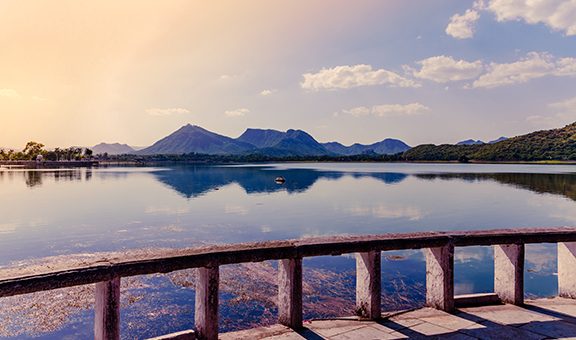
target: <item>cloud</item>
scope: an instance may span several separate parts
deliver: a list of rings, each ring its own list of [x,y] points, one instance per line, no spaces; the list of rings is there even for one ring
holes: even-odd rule
[[[353,115],[351,116],[358,117],[371,115],[379,117],[386,117],[409,116],[422,114],[430,109],[429,108],[419,103],[404,104],[406,105],[398,104],[389,104],[377,105],[370,107],[362,106],[349,109],[341,111],[342,114]],[[340,114],[340,113],[337,113],[336,116]]]
[[[479,12],[475,10],[469,9],[462,15],[457,14],[453,15],[450,19],[449,23],[445,30],[446,34],[458,39],[465,39],[472,38],[474,34],[475,23],[479,20],[480,16]]]
[[[541,0],[537,1],[531,0],[491,0],[487,6],[487,10],[495,14],[497,21],[501,22],[508,21],[523,21],[529,24],[544,24],[556,31],[560,31],[569,36],[576,35],[576,1],[572,0]]]
[[[528,82],[529,80],[548,76],[576,76],[576,58],[564,58],[558,59],[547,53],[529,52],[526,57],[515,62],[499,64],[497,63],[491,63],[488,68],[488,72],[483,75],[471,85],[475,88],[492,88],[501,86]]]
[[[483,63],[479,60],[471,62],[463,60],[456,60],[452,57],[442,55],[440,56],[431,57],[417,62],[420,66],[420,71],[413,70],[413,76],[420,78],[430,80],[441,83],[452,81],[466,80],[475,78],[480,75],[484,68]]]
[[[150,108],[145,110],[149,115],[154,116],[168,116],[178,114],[183,114],[190,113],[190,111],[184,108]]]
[[[250,112],[248,109],[244,108],[240,108],[238,109],[225,111],[225,115],[229,117],[242,117],[246,115],[246,114]]]
[[[476,1],[471,9],[469,9],[462,15],[456,14],[451,17],[448,25],[445,30],[448,35],[458,39],[465,39],[473,37],[475,24],[480,18],[481,11],[486,11],[494,14],[498,22],[515,21],[523,21],[528,24],[543,24],[556,31],[562,32],[568,36],[572,36],[576,35],[576,1],[572,0],[489,0],[486,5],[483,1]]]
[[[544,116],[546,115],[533,115],[526,118],[526,120],[536,126],[541,127],[556,127],[564,125],[572,122],[576,120],[576,96],[562,101],[549,104],[548,107],[555,110],[557,112],[552,115]]]
[[[273,89],[264,89],[266,90],[262,90],[260,93],[261,96],[268,96],[277,92],[277,90]]]
[[[21,98],[19,97],[21,97],[19,93],[16,91],[12,89],[3,88],[1,89],[0,90],[0,97]]]
[[[361,64],[350,66],[346,65],[342,66],[337,66],[333,68],[325,68],[316,73],[307,73],[303,75],[304,79],[301,83],[301,87],[308,90],[325,90],[346,89],[363,86],[382,85],[387,85],[391,87],[421,87],[418,83],[413,80],[405,78],[391,71],[383,69],[378,69],[374,70],[370,65]]]

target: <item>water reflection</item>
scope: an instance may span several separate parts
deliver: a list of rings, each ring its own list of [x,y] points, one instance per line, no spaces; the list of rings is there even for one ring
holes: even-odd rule
[[[310,189],[319,179],[337,180],[345,176],[351,176],[355,178],[361,178],[368,177],[377,179],[387,184],[399,183],[409,175],[398,173],[354,173],[319,171],[308,169],[298,169],[278,170],[273,168],[237,167],[186,166],[173,168],[169,171],[163,171],[153,172],[156,179],[186,197],[190,198],[200,196],[208,192],[233,183],[237,183],[249,194],[268,193],[280,191],[286,191],[290,193],[303,193]],[[280,174],[286,178],[286,182],[280,186],[274,180]]]
[[[350,172],[328,171],[309,169],[279,169],[271,167],[178,166],[151,172],[156,180],[187,198],[194,198],[227,185],[235,183],[241,186],[247,194],[269,193],[283,191],[290,193],[303,193],[307,191],[320,179],[335,180],[348,176],[356,179],[367,178],[373,178],[387,184],[397,184],[412,176],[421,180],[429,181],[438,180],[456,180],[471,183],[485,181],[491,181],[538,193],[545,193],[563,196],[576,201],[576,174],[498,173],[447,173],[413,174],[390,172]],[[26,185],[31,188],[41,186],[45,180],[64,181],[90,181],[94,175],[104,178],[128,176],[131,171],[114,170],[116,171],[81,169],[77,169],[46,171],[30,170],[20,171],[4,171],[0,170],[0,181],[23,177]],[[279,185],[273,181],[280,174],[287,179],[286,183]]]
[[[69,181],[91,181],[93,174],[91,169],[77,169],[55,170],[28,170],[6,171],[0,168],[0,182],[5,180],[10,181],[23,178],[26,185],[31,188],[42,186],[44,180],[52,180],[56,182]]]

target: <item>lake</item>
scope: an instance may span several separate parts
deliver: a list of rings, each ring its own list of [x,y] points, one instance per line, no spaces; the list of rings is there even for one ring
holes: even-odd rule
[[[118,167],[85,169],[33,170],[0,169],[0,266],[41,264],[45,257],[78,259],[93,256],[95,252],[121,252],[144,248],[177,248],[201,245],[297,238],[328,235],[565,226],[576,226],[576,167],[567,165],[414,164],[392,163],[285,163],[261,165],[208,166]],[[126,279],[123,288],[122,323],[123,338],[140,338],[182,330],[193,326],[194,278],[190,271]],[[91,337],[92,318],[90,286],[0,300],[0,338],[34,337],[51,339]],[[226,331],[274,322],[275,262],[222,267],[221,330]],[[354,302],[354,258],[349,256],[304,259],[305,318],[352,314]],[[383,252],[383,309],[415,307],[423,303],[425,269],[422,251]],[[456,248],[455,259],[455,293],[459,294],[491,291],[493,276],[492,251],[490,247]],[[556,245],[539,244],[526,246],[525,290],[528,296],[550,296],[556,293]],[[39,319],[38,311],[53,311],[55,306],[64,310]],[[287,181],[281,185],[273,180],[279,175]]]

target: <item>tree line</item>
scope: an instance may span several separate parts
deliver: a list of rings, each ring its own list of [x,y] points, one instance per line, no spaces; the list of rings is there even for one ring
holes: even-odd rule
[[[51,150],[46,150],[44,144],[33,141],[29,141],[21,151],[16,151],[12,149],[6,150],[0,148],[0,161],[32,161],[40,159],[51,161],[75,161],[88,159],[92,159],[93,153],[91,149],[78,147],[58,148]]]

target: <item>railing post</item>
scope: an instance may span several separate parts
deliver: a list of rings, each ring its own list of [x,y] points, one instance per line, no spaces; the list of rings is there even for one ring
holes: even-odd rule
[[[576,242],[559,242],[557,246],[558,260],[558,293],[560,297],[576,299]]]
[[[524,244],[507,244],[505,245],[494,245],[494,290],[502,302],[518,305],[524,304],[524,261],[525,249]]]
[[[359,317],[375,320],[381,317],[381,251],[371,251],[369,252],[356,254],[356,313]]]
[[[206,340],[218,339],[218,320],[219,298],[219,266],[213,267],[205,267],[197,268],[197,276],[195,298],[195,328],[198,339],[208,339]]]
[[[425,249],[426,259],[426,302],[427,306],[448,312],[454,311],[454,245],[450,243],[443,246]]]
[[[99,282],[95,284],[95,311],[94,334],[95,340],[120,340],[120,277],[117,277],[109,281]]]
[[[293,329],[298,329],[302,328],[303,313],[302,308],[302,258],[296,258],[294,259],[285,259],[279,260],[278,269],[278,322]]]

